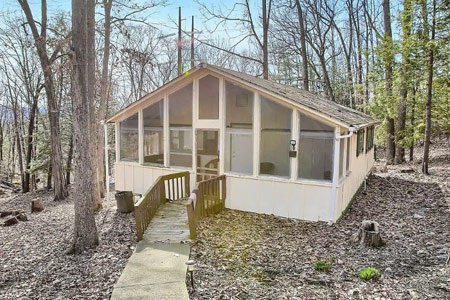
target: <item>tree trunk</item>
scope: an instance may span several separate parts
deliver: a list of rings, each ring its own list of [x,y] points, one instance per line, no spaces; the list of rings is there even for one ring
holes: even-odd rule
[[[95,77],[95,31],[90,30],[88,28],[87,34],[87,47],[89,47],[86,52],[87,58],[87,64],[88,68],[93,68],[93,70],[88,70],[87,75],[87,95],[90,117],[89,119],[91,128],[90,131],[90,138],[89,142],[92,165],[94,169],[94,175],[95,177],[94,182],[96,191],[95,194],[95,205],[96,209],[102,209],[102,201],[99,181],[101,180],[98,176],[98,168],[99,162],[97,152],[97,130],[99,125],[97,121],[96,114],[95,98],[96,100],[95,85],[96,80]],[[95,28],[95,17],[87,17],[87,27],[90,28]],[[86,0],[89,6],[91,4],[91,0]],[[92,5],[96,5],[94,0]]]
[[[52,161],[50,156],[49,160],[48,164],[49,164],[48,168],[47,177],[47,184],[46,186],[47,190],[51,190],[52,188],[52,172],[53,174],[52,167]]]
[[[392,101],[392,78],[393,70],[392,63],[393,65],[392,48],[393,48],[392,41],[391,21],[390,12],[390,0],[383,0],[382,6],[383,6],[384,25],[384,29],[385,33],[384,42],[386,46],[385,52],[385,90],[388,103],[387,102],[387,107],[389,107],[389,102]],[[387,118],[387,122],[386,149],[386,157],[387,163],[393,163],[395,156],[395,123],[394,119],[390,116],[390,112],[388,108]]]
[[[264,79],[268,79],[269,77],[268,62],[268,35],[269,21],[269,17],[267,13],[266,2],[266,0],[262,0],[262,4],[263,34],[263,43],[262,47],[263,53],[263,77]],[[270,3],[269,6],[270,7]]]
[[[308,91],[309,91],[309,83],[308,62],[307,57],[306,38],[306,34],[303,16],[303,12],[300,4],[300,0],[296,0],[297,13],[298,15],[300,31],[300,35],[302,62],[302,70],[303,88]]]
[[[8,91],[11,102],[13,114],[14,122],[14,131],[17,149],[19,166],[21,181],[21,188],[23,193],[24,191],[24,174],[22,148],[20,133],[19,124],[18,117],[19,119],[18,105],[17,100],[18,102],[18,94],[14,95],[10,84],[8,84]],[[7,78],[9,83],[9,77],[8,72],[4,72]],[[13,168],[13,172],[15,171]]]
[[[38,101],[38,97],[34,96],[33,94],[32,100],[32,104],[30,112],[29,125],[28,123],[27,149],[25,164],[25,168],[26,170],[24,180],[23,191],[25,192],[29,192],[30,190],[30,166],[32,158],[33,152],[33,140],[35,125],[35,119]]]
[[[402,47],[402,56],[401,79],[401,88],[400,93],[401,97],[398,106],[398,112],[396,134],[396,140],[395,163],[400,164],[405,161],[405,149],[403,144],[405,136],[407,99],[409,86],[410,66],[410,51],[409,49],[411,29],[411,0],[404,0],[402,19],[403,36]]]
[[[103,53],[101,82],[100,91],[100,101],[98,113],[98,119],[106,122],[107,102],[109,98],[109,93],[110,89],[109,84],[109,68],[110,46],[111,17],[112,0],[104,0],[103,2],[105,17],[104,25],[105,29],[105,41]],[[98,179],[100,182],[100,189],[101,197],[104,197],[106,185],[105,180],[105,161],[106,163],[104,152],[105,145],[104,140],[104,129],[101,123],[98,127],[98,135],[97,133],[98,141],[97,145],[98,163]]]
[[[73,135],[71,135],[69,144],[69,148],[67,160],[66,167],[66,185],[70,185],[71,181],[72,162],[73,154]]]
[[[3,151],[4,135],[4,128],[2,120],[2,115],[0,111],[0,162],[3,161]]]
[[[424,174],[429,174],[429,153],[431,141],[431,126],[432,95],[433,87],[434,65],[434,46],[436,21],[436,0],[433,0],[432,25],[431,23],[431,39],[427,46],[429,47],[428,56],[428,60],[427,71],[428,75],[427,82],[427,94],[426,107],[425,130],[425,138],[422,170]],[[429,35],[428,30],[424,33]]]
[[[94,35],[95,2],[92,0],[72,0],[72,45],[73,49],[72,56],[72,94],[73,104],[74,154],[75,166],[74,170],[75,184],[75,189],[77,192],[77,198],[74,203],[75,207],[75,216],[73,241],[71,253],[80,253],[87,249],[93,248],[98,245],[98,236],[94,214],[96,202],[96,184],[95,167],[92,163],[92,154],[90,144],[92,125],[90,121],[91,114],[90,109],[94,100],[90,91],[88,81],[93,78],[95,70],[89,58],[93,53],[89,53],[93,48],[91,36]]]
[[[412,98],[411,117],[411,127],[413,132],[412,133],[414,137],[415,131],[415,114],[416,96],[416,87],[414,86],[412,90]],[[411,163],[414,159],[414,150],[415,138],[413,138],[413,140],[411,143],[409,150],[409,161],[411,161]]]

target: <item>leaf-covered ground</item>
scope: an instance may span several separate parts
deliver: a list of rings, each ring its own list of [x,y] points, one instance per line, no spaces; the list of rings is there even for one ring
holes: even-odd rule
[[[435,142],[432,147],[430,175],[426,176],[417,171],[421,168],[418,162],[395,166],[388,166],[387,172],[378,172],[369,179],[367,189],[358,196],[340,222],[331,226],[324,223],[298,221],[265,215],[229,210],[202,222],[199,236],[192,249],[192,258],[198,263],[195,275],[195,291],[191,291],[191,299],[450,299],[450,197],[450,140]],[[376,220],[380,225],[386,245],[378,249],[370,249],[353,242],[352,237],[364,219]],[[377,280],[366,282],[357,277],[360,270],[367,267],[376,267],[382,276]],[[314,264],[319,260],[329,262],[329,272],[315,271]],[[378,166],[379,171],[383,169],[381,161]]]
[[[57,202],[52,201],[52,193],[42,190],[36,192],[0,199],[0,211],[11,209],[25,211],[29,220],[10,227],[0,227],[0,299],[109,299],[112,289],[134,248],[136,237],[133,214],[120,214],[114,209],[115,201],[112,195],[104,200],[104,208],[96,216],[96,221],[99,232],[100,244],[96,249],[79,255],[66,255],[71,242],[74,217],[73,199]],[[38,198],[43,199],[45,210],[38,213],[30,214],[31,200]],[[3,225],[4,218],[1,221]]]

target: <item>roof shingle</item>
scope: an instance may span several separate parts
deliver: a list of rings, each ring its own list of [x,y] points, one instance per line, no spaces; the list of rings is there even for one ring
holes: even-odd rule
[[[321,113],[350,126],[351,125],[360,126],[362,125],[378,123],[378,121],[372,117],[359,111],[343,106],[324,97],[298,88],[278,83],[270,80],[254,77],[254,76],[228,69],[207,64],[202,64],[202,67],[206,68],[215,69],[220,72],[225,73],[232,77],[234,77],[265,90],[276,94],[283,98],[286,98],[308,108]]]

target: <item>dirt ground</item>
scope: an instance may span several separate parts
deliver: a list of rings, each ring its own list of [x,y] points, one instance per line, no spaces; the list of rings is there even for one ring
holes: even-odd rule
[[[104,201],[104,209],[97,213],[96,220],[99,233],[100,245],[94,250],[78,255],[66,255],[71,242],[74,218],[73,200],[70,199],[58,202],[52,201],[52,192],[41,190],[36,192],[15,195],[0,200],[0,211],[9,210],[22,210],[26,213],[29,220],[9,227],[0,227],[0,299],[109,299],[112,289],[134,248],[136,243],[136,236],[133,214],[121,214],[116,212],[114,196],[110,194]],[[30,214],[31,200],[40,198],[44,201],[44,211],[37,213]],[[0,219],[2,225],[5,218]]]
[[[227,210],[217,216],[206,219],[202,222],[199,236],[193,246],[191,254],[197,265],[195,273],[195,291],[191,291],[191,299],[450,299],[450,140],[440,140],[432,145],[430,176],[419,173],[421,149],[417,149],[417,161],[397,166],[389,166],[383,171],[383,160],[377,162],[377,171],[368,181],[367,189],[358,195],[340,222],[331,226],[318,222],[307,222],[231,210]],[[362,221],[368,219],[376,221],[380,224],[385,246],[375,249],[365,247],[353,241],[352,237]],[[369,267],[376,267],[382,276],[377,280],[365,282],[358,277],[360,270]],[[328,262],[330,267],[327,272],[315,270],[314,265],[319,260]]]

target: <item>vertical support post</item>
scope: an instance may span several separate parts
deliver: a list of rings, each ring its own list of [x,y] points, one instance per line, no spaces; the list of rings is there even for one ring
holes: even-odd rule
[[[222,180],[222,210],[225,206],[226,198],[226,190],[227,192],[226,186],[227,182],[226,184],[226,177],[227,176],[223,175]]]
[[[164,153],[164,166],[169,168],[170,164],[170,157],[169,153],[170,149],[170,138],[169,117],[169,102],[167,93],[164,97],[163,104],[164,107],[163,112],[164,117],[163,120],[163,129],[164,135],[163,133]]]
[[[141,210],[139,206],[135,206],[135,212],[136,226],[138,241],[142,240],[143,236],[142,221],[142,217]]]
[[[334,218],[336,199],[337,182],[339,177],[339,159],[340,143],[341,139],[339,137],[340,133],[339,131],[339,127],[335,127],[334,138],[334,147],[333,166],[332,189],[331,193],[330,214],[329,224],[330,226],[334,222]]]
[[[105,120],[104,122],[104,141],[105,147],[104,152],[105,150],[105,168],[106,186],[106,193],[109,194],[110,190],[110,186],[109,181],[110,183],[109,168],[109,148],[107,130],[107,124]]]
[[[291,165],[290,174],[291,180],[297,180],[298,174],[298,160],[299,134],[300,130],[299,129],[299,114],[297,110],[293,108],[292,115],[292,133],[291,140],[297,141],[296,142],[295,149],[297,152],[297,156],[294,158],[290,158],[290,167]]]
[[[116,155],[115,160],[117,164],[120,160],[120,122],[115,122],[115,147]]]
[[[219,175],[224,174],[225,170],[225,154],[226,132],[226,107],[225,86],[225,82],[223,77],[219,77],[219,120],[220,124],[219,137]]]
[[[139,163],[141,166],[144,162],[144,137],[144,132],[143,115],[143,111],[142,109],[138,111],[138,155]]]
[[[186,197],[189,197],[190,193],[190,174],[188,171],[187,173],[184,180],[185,180],[185,189]]]
[[[182,48],[181,42],[182,44],[181,27],[181,7],[179,7],[179,11],[178,26],[178,39],[177,43],[178,53],[178,76],[182,74]]]
[[[341,141],[343,143],[344,143],[343,153],[342,154],[343,158],[342,165],[343,163],[342,168],[343,178],[345,178],[346,174],[347,157],[346,152],[347,154],[348,142],[349,138],[346,138]]]
[[[199,85],[199,81],[198,79],[194,79],[192,85],[193,83],[192,104],[192,138],[192,167],[195,177],[197,173],[197,132],[196,132],[198,124],[197,120],[199,115],[198,111]]]
[[[254,99],[253,122],[253,176],[258,176],[260,169],[260,146],[261,124],[261,101],[259,93],[255,92],[254,95]]]

